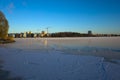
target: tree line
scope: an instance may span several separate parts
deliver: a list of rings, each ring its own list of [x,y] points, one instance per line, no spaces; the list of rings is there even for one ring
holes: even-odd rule
[[[59,32],[57,33],[52,33],[51,32],[50,37],[90,37],[94,35],[90,34],[83,34],[75,32]]]

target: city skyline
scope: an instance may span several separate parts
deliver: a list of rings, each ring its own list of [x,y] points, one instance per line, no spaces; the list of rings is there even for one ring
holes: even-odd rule
[[[94,33],[102,33],[115,34],[119,34],[120,26],[120,4],[119,6],[120,1],[118,0],[68,0],[26,0],[0,0],[0,9],[5,15],[8,20],[10,28],[9,31],[10,33],[14,32],[12,33],[19,32],[17,33],[29,31],[36,32],[46,31],[46,27],[47,29],[49,26],[49,31],[50,33],[57,32],[76,32],[85,33],[89,30],[90,30]]]

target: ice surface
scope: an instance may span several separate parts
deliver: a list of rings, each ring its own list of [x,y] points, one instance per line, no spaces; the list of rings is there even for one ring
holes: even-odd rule
[[[24,80],[119,80],[120,78],[120,45],[119,40],[120,42],[120,37],[97,37],[93,38],[88,37],[90,38],[17,38],[15,43],[9,44],[1,44],[0,47],[0,58],[3,62],[0,65],[3,65],[3,69],[10,71],[11,71],[11,76],[14,77],[18,76],[22,78]]]

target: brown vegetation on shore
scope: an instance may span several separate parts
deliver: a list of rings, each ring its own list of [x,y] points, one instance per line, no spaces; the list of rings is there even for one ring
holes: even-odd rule
[[[13,37],[8,37],[8,33],[9,25],[7,20],[2,12],[0,10],[0,44],[4,43],[8,43],[15,42],[15,41]]]

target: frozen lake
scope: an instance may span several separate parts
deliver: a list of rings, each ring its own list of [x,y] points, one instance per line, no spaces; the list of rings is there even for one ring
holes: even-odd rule
[[[3,77],[13,77],[13,79],[11,80],[119,80],[120,78],[120,37],[82,37],[78,38],[15,38],[16,42],[15,43],[5,44],[0,44],[0,72],[1,70],[0,76],[1,80],[6,78]],[[11,73],[9,73],[5,71],[9,71]],[[19,79],[15,79],[16,76]]]

